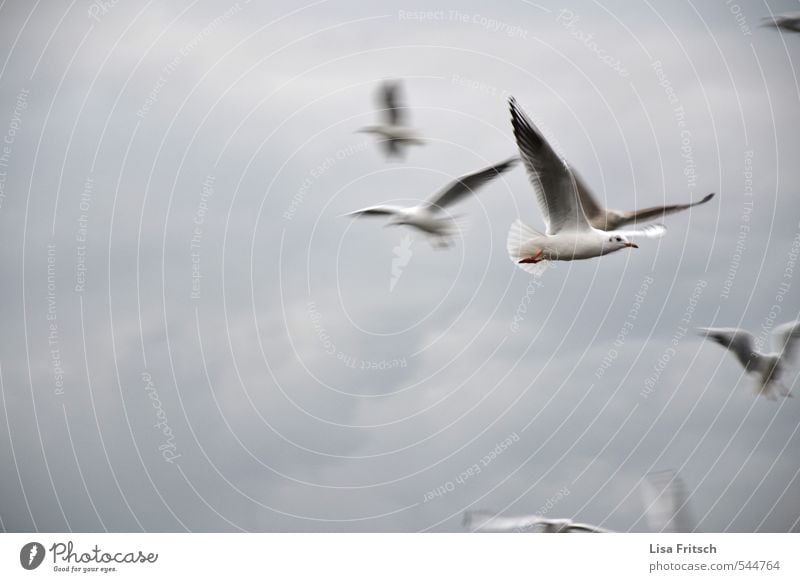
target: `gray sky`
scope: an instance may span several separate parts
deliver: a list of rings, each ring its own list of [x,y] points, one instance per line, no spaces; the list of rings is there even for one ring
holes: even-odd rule
[[[731,355],[695,335],[694,326],[742,326],[756,333],[799,316],[800,267],[792,262],[800,244],[798,85],[795,68],[800,38],[757,26],[762,15],[796,9],[797,2],[625,3],[440,2],[415,19],[420,4],[333,2],[251,4],[241,1],[109,5],[6,2],[0,11],[0,122],[2,318],[0,448],[0,527],[10,531],[421,531],[458,531],[464,509],[537,513],[551,501],[551,517],[572,517],[612,529],[646,531],[639,482],[651,470],[678,469],[689,492],[698,531],[787,531],[800,529],[798,402],[753,398],[751,381]],[[471,229],[451,250],[437,251],[415,233],[338,216],[369,204],[420,200],[453,178],[516,154],[506,100],[512,94],[609,207],[623,209],[718,194],[712,203],[666,219],[668,236],[598,260],[559,264],[536,284],[505,255],[506,230],[517,216],[538,229],[543,223],[523,169],[514,169],[459,206]],[[353,131],[375,121],[373,92],[384,78],[403,78],[412,124],[430,140],[401,163],[387,163],[368,136]],[[404,248],[411,256],[392,286],[392,261]]]

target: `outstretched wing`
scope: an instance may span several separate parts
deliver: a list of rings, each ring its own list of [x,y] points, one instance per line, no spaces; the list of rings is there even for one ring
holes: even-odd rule
[[[774,27],[778,29],[782,29],[794,32],[800,32],[800,15],[796,14],[783,14],[781,15],[775,15],[762,18],[761,26]]]
[[[465,511],[462,523],[466,530],[473,532],[520,532],[534,529],[543,522],[543,518],[537,515],[523,516],[501,516],[489,511]]]
[[[708,338],[722,345],[731,351],[743,366],[747,366],[757,355],[754,349],[754,337],[748,332],[744,330],[733,328],[698,328],[698,330],[705,333]]]
[[[516,100],[512,97],[509,102],[514,133],[527,173],[537,195],[538,202],[547,224],[547,234],[554,234],[562,230],[586,230],[590,228],[578,197],[578,185],[566,161],[559,157],[546,140],[517,104]]]
[[[501,163],[471,174],[461,177],[447,185],[447,186],[429,201],[428,208],[432,210],[436,210],[441,209],[456,202],[471,193],[473,193],[479,188],[488,182],[514,166],[518,162],[519,158],[515,157]]]
[[[629,224],[636,224],[642,222],[659,219],[665,216],[686,210],[695,206],[707,203],[714,197],[715,193],[710,193],[700,200],[692,203],[658,206],[622,213],[619,213],[616,217],[609,220],[612,224],[608,229],[617,228]]]
[[[399,206],[379,205],[365,208],[347,213],[341,216],[387,216],[399,214],[404,209]]]
[[[784,324],[777,327],[773,330],[773,341],[777,351],[791,363],[795,361],[800,343],[800,321],[796,321]]]
[[[402,103],[401,84],[399,81],[385,81],[381,87],[379,96],[383,114],[387,125],[403,125],[405,117],[405,111]]]

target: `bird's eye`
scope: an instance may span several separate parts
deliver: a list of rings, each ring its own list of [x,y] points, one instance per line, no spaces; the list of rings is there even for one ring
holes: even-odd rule
[[[623,239],[619,237],[618,236],[616,240],[619,242],[623,241],[621,240]]]

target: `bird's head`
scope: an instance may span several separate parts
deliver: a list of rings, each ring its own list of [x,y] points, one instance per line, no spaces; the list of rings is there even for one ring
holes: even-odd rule
[[[625,248],[639,248],[637,244],[629,240],[625,235],[618,233],[613,233],[608,236],[605,244],[610,247],[614,250]]]

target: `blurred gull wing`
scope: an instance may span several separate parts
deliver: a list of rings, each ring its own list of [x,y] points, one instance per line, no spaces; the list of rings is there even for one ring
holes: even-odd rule
[[[514,134],[531,183],[537,195],[537,199],[547,226],[547,234],[555,234],[562,230],[591,230],[578,196],[578,186],[567,162],[558,155],[518,105],[515,99],[511,96],[509,103]]]
[[[401,88],[401,83],[398,81],[385,81],[381,87],[379,94],[379,101],[387,125],[396,126],[404,124],[406,115],[402,101]]]
[[[390,216],[400,214],[404,209],[398,206],[382,205],[378,205],[361,209],[347,213],[341,216]]]
[[[465,511],[462,523],[465,528],[471,532],[509,532],[527,530],[539,526],[545,522],[544,518],[536,515],[520,516],[501,516],[489,511],[477,510]]]
[[[471,532],[520,532],[533,531],[545,533],[605,533],[610,531],[599,527],[587,524],[573,522],[569,519],[551,519],[536,515],[514,516],[500,516],[488,511],[468,511],[464,513],[463,526]]]
[[[693,531],[693,522],[688,505],[688,495],[685,485],[675,471],[668,470],[651,473],[646,475],[641,485],[641,491],[644,503],[646,518],[651,532],[666,532],[677,533]]]
[[[580,523],[571,523],[564,529],[568,533],[610,533],[611,530],[592,525]]]
[[[479,188],[488,182],[514,166],[518,162],[519,158],[515,157],[501,163],[468,175],[461,177],[447,185],[444,189],[435,195],[428,204],[428,208],[432,210],[439,210],[458,201]]]
[[[779,354],[790,363],[794,363],[800,343],[800,321],[794,321],[775,327],[772,336],[775,347]]]
[[[762,19],[761,26],[772,27],[792,32],[800,32],[800,13],[786,13],[763,17]]]
[[[759,356],[754,349],[754,337],[748,331],[735,328],[698,328],[698,331],[705,333],[707,337],[725,347],[732,352],[742,365],[746,367]]]
[[[380,142],[380,145],[383,149],[385,155],[389,158],[403,157],[403,151],[400,146],[397,140],[385,139]]]

